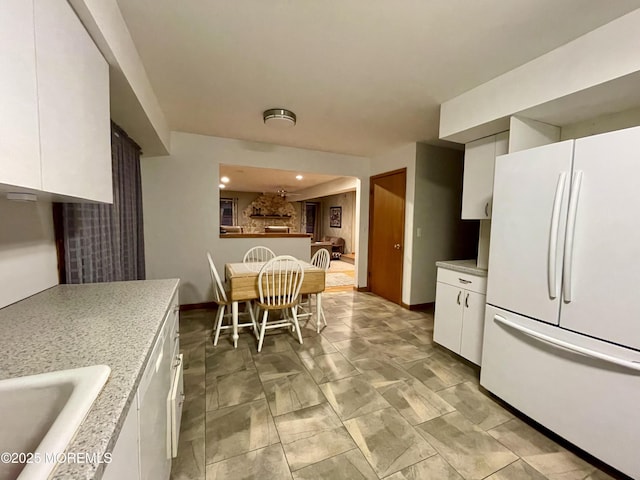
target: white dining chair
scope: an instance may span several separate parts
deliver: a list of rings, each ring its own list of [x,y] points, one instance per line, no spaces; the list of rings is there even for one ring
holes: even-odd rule
[[[327,249],[320,249],[312,256],[310,263],[316,267],[326,271],[330,268],[330,255]],[[308,294],[305,298],[301,298],[299,305],[303,312],[298,313],[298,318],[312,318],[313,314],[312,305],[312,297],[317,298],[317,294]],[[321,307],[320,311],[321,319],[325,326],[327,325],[326,319],[323,311]],[[316,322],[317,333],[320,333],[320,324]],[[317,306],[317,299],[316,304]]]
[[[231,303],[228,293],[220,278],[210,253],[207,254],[212,281],[214,294],[214,300],[218,307],[214,324],[215,331],[213,345],[217,345],[220,333],[220,331],[233,328],[232,322]],[[245,314],[249,316],[251,322],[239,323],[237,328],[251,326],[257,338],[258,333],[258,328],[255,319],[255,315],[250,301],[247,301]],[[223,325],[223,319],[228,320],[228,325]]]
[[[259,335],[258,352],[260,352],[263,344],[266,330],[285,327],[295,332],[301,345],[303,342],[297,316],[298,298],[304,277],[304,269],[302,264],[294,257],[287,255],[282,255],[269,260],[261,269],[258,276],[259,299],[256,303],[258,310],[263,310],[262,320],[259,326]],[[282,310],[285,314],[279,319],[269,320],[269,313],[275,310]]]
[[[263,246],[255,246],[248,250],[245,254],[243,259],[243,263],[261,262],[265,262],[275,257],[275,253],[267,247]]]

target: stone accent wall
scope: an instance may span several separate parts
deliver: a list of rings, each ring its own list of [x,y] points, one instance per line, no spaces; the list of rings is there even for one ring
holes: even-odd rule
[[[296,209],[293,205],[284,198],[276,194],[263,194],[257,198],[244,209],[241,214],[242,218],[240,222],[244,227],[244,233],[263,233],[266,226],[273,225],[290,227],[290,233],[299,233],[299,227],[300,223]],[[258,215],[269,216],[279,216],[279,218],[262,218]]]

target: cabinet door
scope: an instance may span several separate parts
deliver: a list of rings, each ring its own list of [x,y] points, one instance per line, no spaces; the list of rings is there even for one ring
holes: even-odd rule
[[[438,282],[436,292],[435,314],[434,323],[434,341],[456,353],[460,353],[460,341],[462,330],[462,325],[464,292],[463,290],[444,283]]]
[[[466,145],[465,150],[463,195],[461,219],[485,219],[490,218],[490,208],[493,186],[493,176],[495,157],[495,135],[477,140]]]
[[[171,462],[169,452],[170,431],[169,431],[167,401],[171,387],[171,342],[168,336],[170,326],[167,321],[171,314],[167,314],[160,334],[157,339],[141,380],[138,393],[139,426],[140,448],[140,475],[142,480],[168,480],[170,474]]]
[[[463,195],[461,219],[491,219],[491,212],[493,192],[493,184],[495,156],[508,153],[508,131],[499,134],[477,140],[466,145],[465,150]]]
[[[469,291],[463,291],[464,299],[464,309],[461,338],[460,347],[460,355],[478,365],[481,365],[483,335],[484,329],[484,318],[486,299],[485,295]]]
[[[123,479],[132,480],[140,480],[139,465],[139,451],[138,420],[137,399],[135,399],[130,406],[129,412],[122,427],[117,441],[112,453],[112,459],[106,468],[102,480],[119,480]]]
[[[33,2],[22,0],[1,0],[0,5],[0,71],[3,72],[0,76],[0,183],[36,189],[41,188],[36,75],[33,11]]]
[[[73,11],[66,1],[35,0],[35,23],[36,57],[42,169],[42,190],[94,201],[112,202],[108,65]]]

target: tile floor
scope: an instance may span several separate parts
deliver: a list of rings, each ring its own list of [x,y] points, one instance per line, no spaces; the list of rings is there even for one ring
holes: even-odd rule
[[[410,312],[371,294],[346,291],[326,293],[323,299],[328,325],[319,336],[310,323],[303,331],[303,346],[284,330],[275,330],[266,338],[262,353],[257,353],[255,339],[247,332],[241,334],[238,349],[233,349],[226,334],[215,348],[211,340],[212,311],[198,310],[181,314],[181,346],[185,359],[185,382],[186,396],[178,457],[173,461],[172,480],[309,479],[391,479],[395,480],[466,479],[516,480],[525,479],[581,479],[600,480],[613,478],[554,442],[495,402],[479,388],[479,371],[432,342],[433,316],[426,313]]]

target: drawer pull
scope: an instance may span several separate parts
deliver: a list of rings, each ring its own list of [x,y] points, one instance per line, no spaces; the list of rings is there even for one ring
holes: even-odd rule
[[[472,281],[461,278],[459,278],[457,279],[461,282],[460,283],[464,284],[468,284],[472,283]]]

